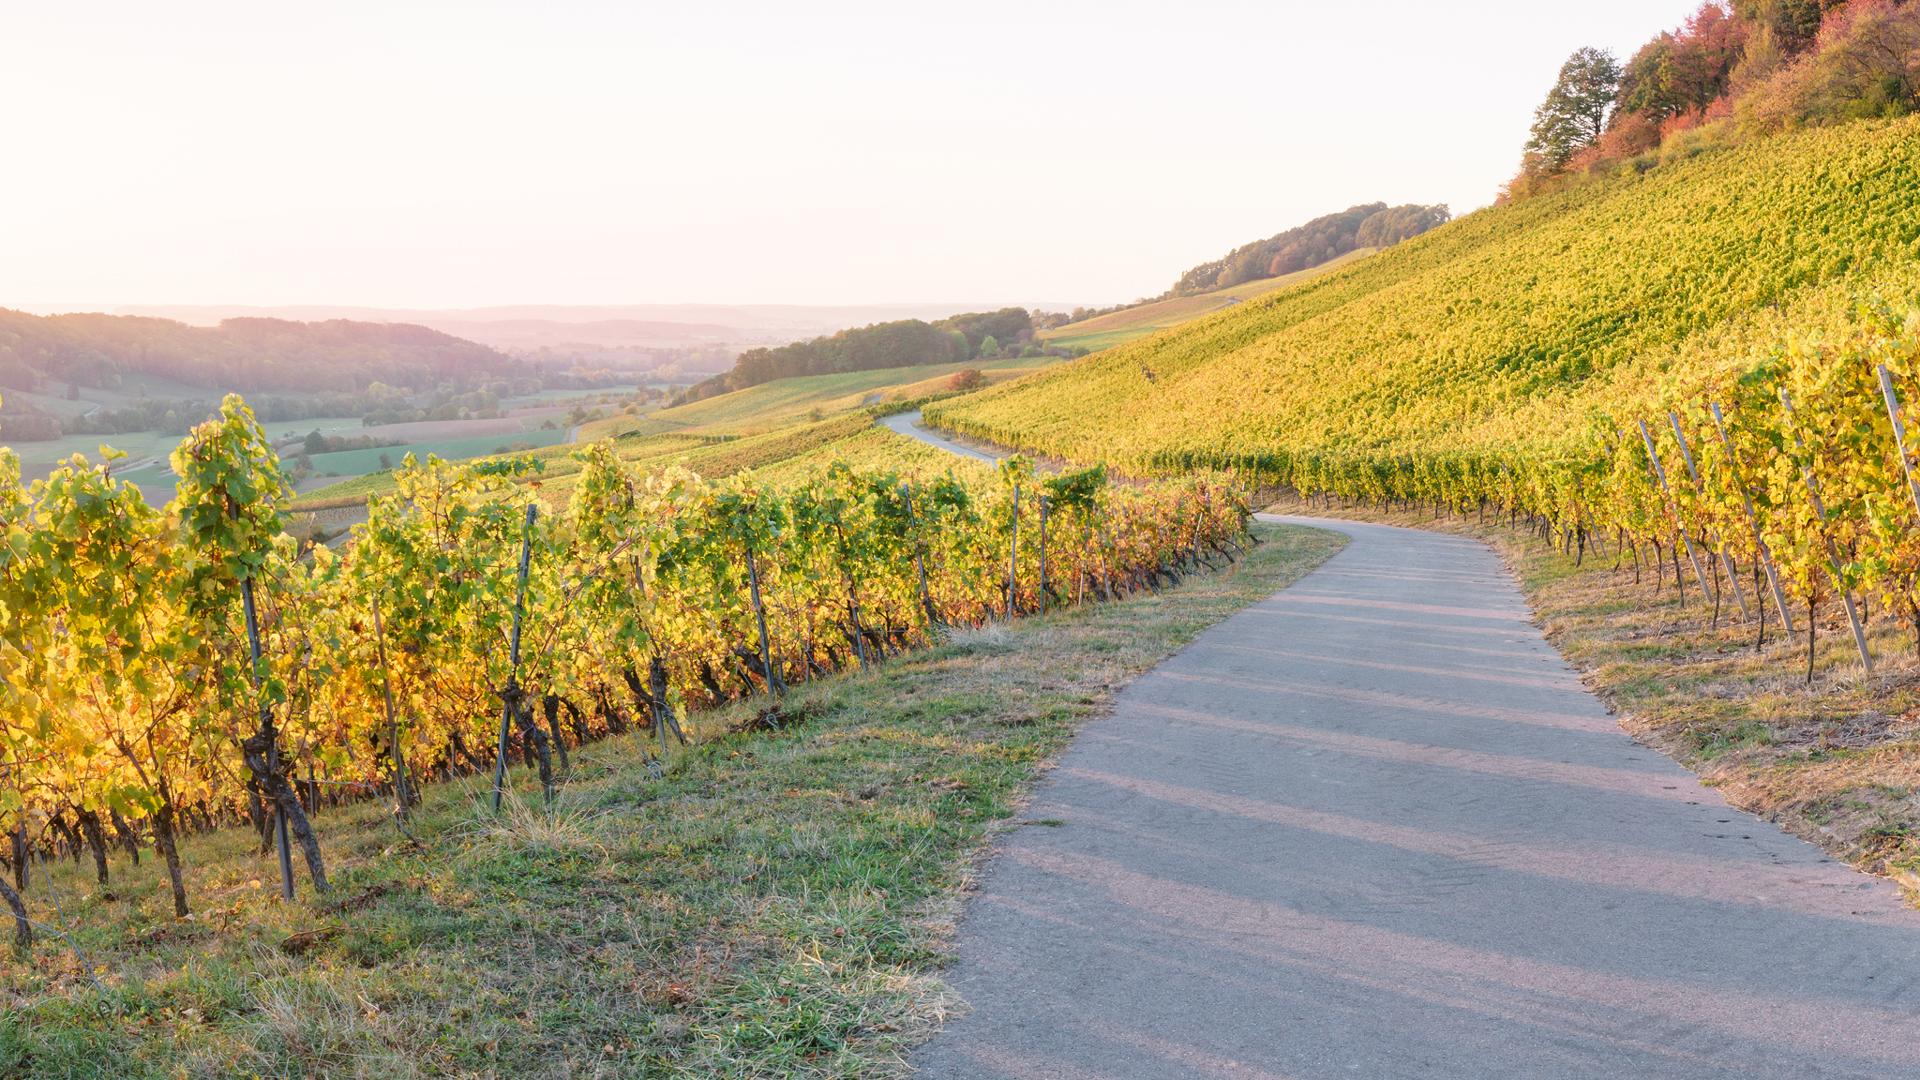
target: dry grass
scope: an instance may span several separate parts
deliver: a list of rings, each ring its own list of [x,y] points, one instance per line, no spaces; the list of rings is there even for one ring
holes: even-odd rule
[[[1806,611],[1793,611],[1799,635],[1785,636],[1768,596],[1765,641],[1727,593],[1718,618],[1687,570],[1685,603],[1673,587],[1671,569],[1658,589],[1651,569],[1643,569],[1636,585],[1632,556],[1616,553],[1609,537],[1604,552],[1588,552],[1581,565],[1539,536],[1498,523],[1419,510],[1383,510],[1335,501],[1311,506],[1286,498],[1272,512],[1353,518],[1475,536],[1493,543],[1520,582],[1545,633],[1632,735],[1696,772],[1734,805],[1762,815],[1871,873],[1896,877],[1911,889],[1920,888],[1920,669],[1912,629],[1880,616],[1869,623],[1869,643],[1877,668],[1868,676],[1859,661],[1843,611],[1835,603],[1819,611],[1812,682],[1807,681]],[[1742,583],[1752,604],[1751,579]]]
[[[485,780],[432,786],[404,836],[378,805],[323,810],[315,817],[336,886],[331,897],[279,902],[272,864],[245,829],[192,837],[182,844],[194,917],[172,919],[163,871],[150,851],[136,870],[116,851],[110,887],[93,885],[91,862],[40,876],[26,897],[35,918],[70,929],[106,987],[97,992],[66,944],[45,935],[30,955],[0,962],[0,1077],[870,1077],[903,1074],[905,1053],[965,1007],[939,980],[960,898],[991,835],[1013,824],[1028,785],[1117,689],[1221,619],[1296,579],[1344,543],[1328,532],[1258,526],[1266,541],[1238,564],[1160,594],[950,634],[946,640],[854,674],[797,688],[769,721],[766,701],[740,702],[694,718],[693,747],[666,749],[663,776],[647,766],[648,745],[628,737],[573,750],[573,769],[550,808],[524,770],[514,769],[515,795],[494,815]]]

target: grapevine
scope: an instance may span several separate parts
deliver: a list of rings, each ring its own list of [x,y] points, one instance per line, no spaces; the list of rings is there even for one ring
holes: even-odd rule
[[[350,791],[390,800],[398,820],[421,781],[477,773],[501,774],[516,750],[549,777],[548,750],[637,729],[667,746],[682,741],[688,711],[874,664],[939,637],[943,628],[1041,608],[1041,590],[1062,579],[1093,583],[1096,598],[1164,585],[1203,560],[1236,550],[1249,520],[1242,498],[1214,476],[1135,487],[1110,486],[1098,470],[1042,483],[1060,512],[1042,550],[1024,542],[1008,564],[1012,492],[989,475],[894,471],[834,462],[773,482],[748,471],[714,482],[678,466],[620,459],[608,441],[574,449],[568,492],[543,505],[534,459],[457,463],[406,458],[392,494],[369,499],[367,519],[338,547],[306,547],[281,530],[291,492],[259,423],[237,396],[175,452],[180,496],[162,510],[80,459],[23,488],[12,452],[0,452],[0,823],[42,842],[76,828],[105,871],[103,818],[150,829],[170,871],[176,914],[190,912],[174,840],[181,831],[249,820],[270,847],[283,823],[283,884],[292,891],[291,849],[300,850],[316,890],[327,882],[311,810]]]

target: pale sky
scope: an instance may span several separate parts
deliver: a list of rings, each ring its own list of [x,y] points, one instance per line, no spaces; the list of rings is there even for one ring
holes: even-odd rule
[[[1533,109],[1574,47],[1599,44],[1625,56],[1698,5],[1684,0],[1618,0],[1614,3],[1159,3],[586,3],[70,4],[0,0],[7,46],[0,87],[8,116],[0,178],[0,306],[166,303],[323,304],[457,308],[500,304],[1005,302],[1110,303],[1162,291],[1189,265],[1359,201],[1448,203],[1459,213],[1487,203],[1516,166]]]

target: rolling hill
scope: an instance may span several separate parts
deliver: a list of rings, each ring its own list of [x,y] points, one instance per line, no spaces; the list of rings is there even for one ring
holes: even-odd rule
[[[1144,337],[1345,266],[1375,252],[1376,248],[1366,247],[1351,250],[1325,263],[1281,276],[1250,281],[1211,292],[1169,298],[1044,331],[1035,335],[1047,344],[1071,349],[1081,347],[1096,351]]]
[[[1746,363],[1794,337],[1849,332],[1855,298],[1876,294],[1906,302],[1920,289],[1920,117],[1782,135],[1476,213],[1358,262],[1148,337],[928,411],[928,419],[977,437],[1081,460],[1103,459],[1143,473],[1206,465],[1257,464],[1286,476],[1337,465],[1346,475],[1403,475],[1410,456],[1474,455],[1475,467],[1508,468],[1525,457],[1592,451],[1594,431],[1671,385],[1701,382],[1734,359]]]
[[[334,321],[307,323],[265,318],[231,318],[214,327],[196,327],[166,319],[98,314],[34,315],[0,308],[0,385],[23,391],[38,391],[46,380],[115,391],[142,379],[165,379],[201,389],[357,393],[373,382],[429,388],[441,380],[525,374],[523,364],[493,349],[421,326]]]

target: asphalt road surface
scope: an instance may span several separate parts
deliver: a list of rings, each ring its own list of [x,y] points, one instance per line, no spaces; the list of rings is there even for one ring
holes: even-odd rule
[[[1283,518],[1345,532],[1351,545],[1298,584],[1224,622],[1118,696],[1113,714],[1087,727],[1022,818],[1066,823],[1019,828],[990,863],[960,925],[959,962],[947,976],[973,1009],[911,1058],[927,1080],[1169,1078],[1816,1078],[1920,1078],[1920,913],[1902,906],[1889,882],[1859,874],[1763,820],[1731,809],[1687,771],[1626,736],[1532,625],[1518,589],[1485,546],[1461,538],[1369,524]]]
[[[922,414],[918,409],[908,413],[897,414],[883,418],[880,422],[883,426],[897,433],[929,444],[957,455],[991,463],[999,460],[998,456],[959,445],[919,426]]]

